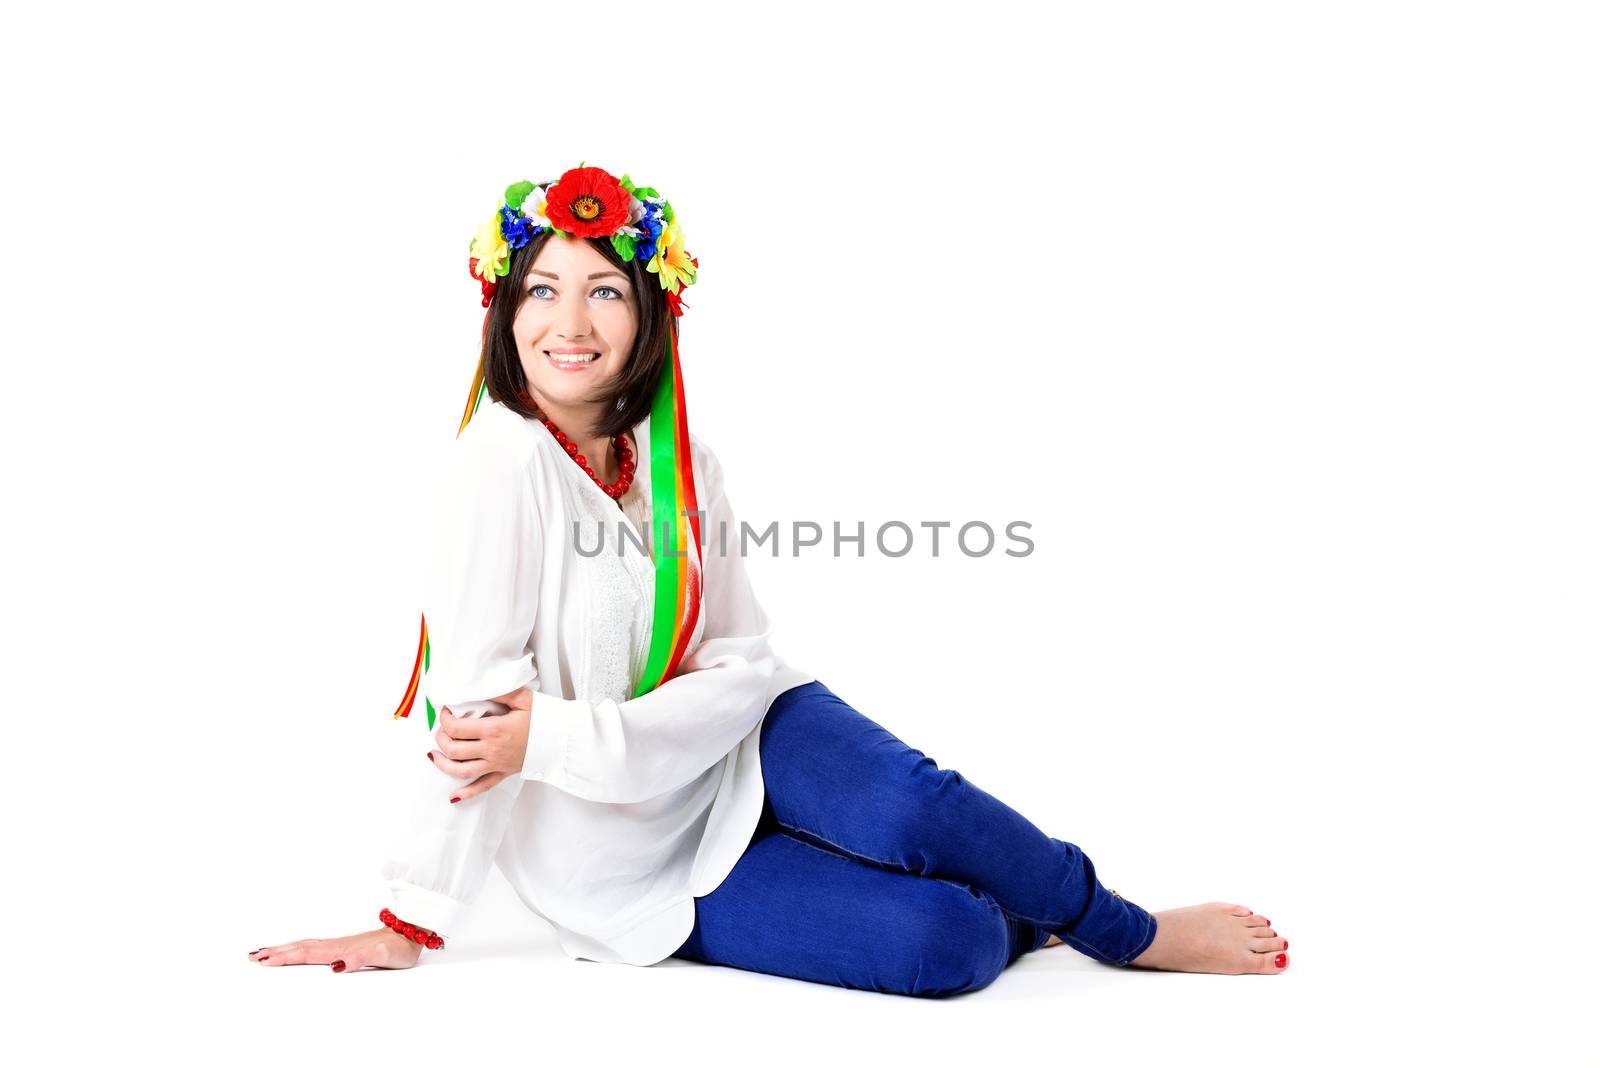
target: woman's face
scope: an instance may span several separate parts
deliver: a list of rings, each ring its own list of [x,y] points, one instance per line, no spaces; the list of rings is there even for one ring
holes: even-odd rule
[[[531,395],[543,407],[572,409],[592,402],[602,386],[624,371],[638,330],[630,279],[585,240],[553,236],[548,238],[527,272],[521,302],[511,328]]]

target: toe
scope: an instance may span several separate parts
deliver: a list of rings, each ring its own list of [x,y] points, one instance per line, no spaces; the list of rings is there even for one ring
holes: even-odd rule
[[[1227,911],[1236,916],[1245,917],[1251,916],[1253,911],[1243,905],[1223,904]]]
[[[1272,974],[1279,973],[1285,970],[1288,964],[1288,958],[1285,952],[1257,954],[1254,971],[1263,974]]]
[[[1279,937],[1269,937],[1252,939],[1251,949],[1258,954],[1274,954],[1286,950],[1288,946],[1287,940]]]
[[[1246,927],[1270,927],[1270,921],[1264,917],[1256,914],[1251,914],[1245,920]]]

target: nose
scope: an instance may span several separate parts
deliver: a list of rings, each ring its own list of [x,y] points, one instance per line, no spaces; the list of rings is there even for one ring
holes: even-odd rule
[[[565,341],[570,341],[587,336],[591,328],[586,302],[581,299],[564,301],[560,310],[557,321],[558,336]]]

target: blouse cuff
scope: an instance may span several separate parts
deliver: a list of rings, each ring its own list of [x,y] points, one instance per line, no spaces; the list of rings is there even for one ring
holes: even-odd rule
[[[385,882],[387,905],[391,912],[403,922],[422,927],[446,937],[456,929],[456,920],[466,903],[403,880],[392,879]]]
[[[538,692],[532,694],[528,741],[521,776],[526,779],[546,782],[559,787],[566,777],[568,744],[570,739],[572,717],[589,716],[590,710],[588,701],[562,699]]]

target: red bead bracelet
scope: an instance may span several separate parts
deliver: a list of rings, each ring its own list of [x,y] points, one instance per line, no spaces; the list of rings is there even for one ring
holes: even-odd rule
[[[391,912],[387,907],[380,912],[380,920],[388,927],[410,940],[422,945],[426,948],[436,950],[444,948],[444,941],[441,936],[434,932],[402,921]]]

